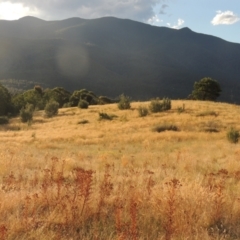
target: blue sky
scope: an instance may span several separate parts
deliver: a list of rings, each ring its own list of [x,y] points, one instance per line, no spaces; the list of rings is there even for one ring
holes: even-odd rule
[[[233,42],[240,43],[240,0],[86,0],[6,0],[0,0],[0,19],[13,20],[26,16],[34,16],[46,20],[60,20],[72,17],[77,17],[89,19],[110,16],[130,19],[158,26],[164,26],[179,29],[183,27],[188,27],[194,31],[219,37],[228,41]]]
[[[167,26],[179,28],[188,27],[196,32],[203,33],[216,36],[224,39],[228,41],[240,43],[240,0],[176,0],[174,1],[169,1],[165,3],[158,4],[154,9],[155,16],[155,20],[150,18],[150,23],[159,26]]]

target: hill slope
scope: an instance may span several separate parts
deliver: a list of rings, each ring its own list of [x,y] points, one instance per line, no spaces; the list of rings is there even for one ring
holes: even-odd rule
[[[129,20],[125,20],[109,17],[91,20],[86,20],[78,18],[73,18],[61,21],[45,21],[31,17],[27,17],[14,21],[0,21],[0,79],[21,79],[38,82],[49,87],[61,86],[71,90],[82,88],[87,88],[99,94],[112,96],[116,96],[124,92],[136,99],[144,99],[157,96],[167,96],[173,98],[185,98],[192,90],[194,82],[199,80],[203,77],[209,76],[219,81],[223,89],[221,100],[232,102],[240,102],[239,90],[240,86],[240,44],[230,43],[215,37],[196,33],[187,28],[177,30],[164,27],[156,27]]]

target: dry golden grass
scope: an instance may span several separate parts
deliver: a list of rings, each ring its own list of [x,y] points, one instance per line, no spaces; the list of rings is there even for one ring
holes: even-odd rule
[[[17,118],[11,119],[9,125],[0,126],[0,204],[0,239],[167,239],[240,239],[240,194],[238,190],[240,186],[240,151],[239,144],[232,144],[227,141],[226,134],[230,126],[240,130],[240,106],[223,103],[188,101],[172,101],[172,109],[166,112],[151,114],[145,117],[138,117],[137,106],[148,106],[149,102],[136,102],[131,104],[131,110],[119,111],[116,105],[91,106],[87,109],[70,108],[60,109],[58,116],[48,119],[43,118],[43,112],[36,112],[30,125],[24,124]],[[159,133],[151,131],[156,125],[172,124],[178,127],[179,131],[167,131]],[[116,116],[112,120],[99,120],[99,111]],[[179,114],[179,108],[184,106],[185,110]]]

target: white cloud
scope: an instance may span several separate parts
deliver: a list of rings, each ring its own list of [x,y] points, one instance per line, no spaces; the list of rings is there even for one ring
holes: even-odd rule
[[[24,6],[20,3],[0,2],[0,19],[11,20],[17,19],[27,15],[33,15],[37,16],[38,14],[39,13],[35,10],[28,7]]]
[[[163,20],[162,20],[156,15],[153,16],[147,20],[147,24],[148,23],[152,25],[159,25],[160,22],[163,22]]]
[[[77,17],[84,18],[88,19],[101,17],[106,16],[113,16],[121,18],[127,18],[139,21],[143,21],[147,22],[154,14],[154,7],[159,4],[167,2],[169,0],[0,0],[0,4],[6,2],[10,3],[12,6],[16,4],[20,4],[24,9],[30,9],[26,13],[36,12],[38,13],[37,17],[41,18],[45,20],[64,19],[72,17]],[[16,20],[18,18],[19,14],[18,13],[15,17]],[[22,15],[24,15],[25,11],[22,11]],[[164,4],[163,9],[167,7]],[[7,12],[11,11],[10,7]],[[32,14],[30,15],[36,16]]]
[[[216,15],[211,22],[214,25],[222,25],[220,24],[228,25],[233,24],[240,20],[240,18],[235,14],[231,11],[227,11],[223,12],[218,10]]]
[[[177,24],[176,24],[172,26],[171,25],[170,23],[167,23],[167,26],[175,29],[179,29],[184,23],[185,21],[183,19],[179,18]]]

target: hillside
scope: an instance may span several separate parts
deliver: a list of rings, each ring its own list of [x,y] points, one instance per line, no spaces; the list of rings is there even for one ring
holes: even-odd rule
[[[39,83],[45,87],[61,86],[70,91],[83,88],[89,89],[100,95],[107,95],[111,97],[115,97],[122,93],[129,95],[135,99],[147,99],[158,96],[162,97],[167,96],[174,99],[179,98],[186,98],[192,90],[194,82],[206,76],[214,78],[220,82],[223,90],[220,100],[231,102],[240,102],[239,92],[240,88],[240,73],[239,69],[240,63],[240,44],[231,43],[212,36],[196,33],[187,28],[177,30],[164,27],[156,27],[134,21],[109,17],[90,20],[75,18],[58,21],[46,21],[31,17],[27,17],[14,21],[0,21],[0,80],[6,81],[10,80],[15,88],[13,79]],[[30,83],[28,88],[32,87]]]
[[[11,118],[8,125],[0,125],[0,146],[1,158],[0,179],[1,187],[0,192],[1,204],[0,213],[1,239],[86,239],[164,239],[194,239],[198,240],[227,239],[240,239],[240,226],[239,219],[240,213],[239,196],[240,178],[239,155],[239,143],[233,144],[228,141],[226,135],[230,128],[240,129],[239,106],[224,103],[172,100],[172,109],[165,112],[153,113],[141,118],[137,110],[139,106],[149,107],[149,102],[133,102],[130,110],[119,110],[116,104],[91,106],[87,109],[71,108],[61,108],[57,116],[45,119],[41,111],[35,112],[32,123],[21,123],[19,118]],[[167,125],[167,123],[177,127],[176,131],[156,132],[156,127]],[[114,116],[113,120],[99,120],[99,113],[105,113]],[[184,105],[184,111],[178,111]]]

